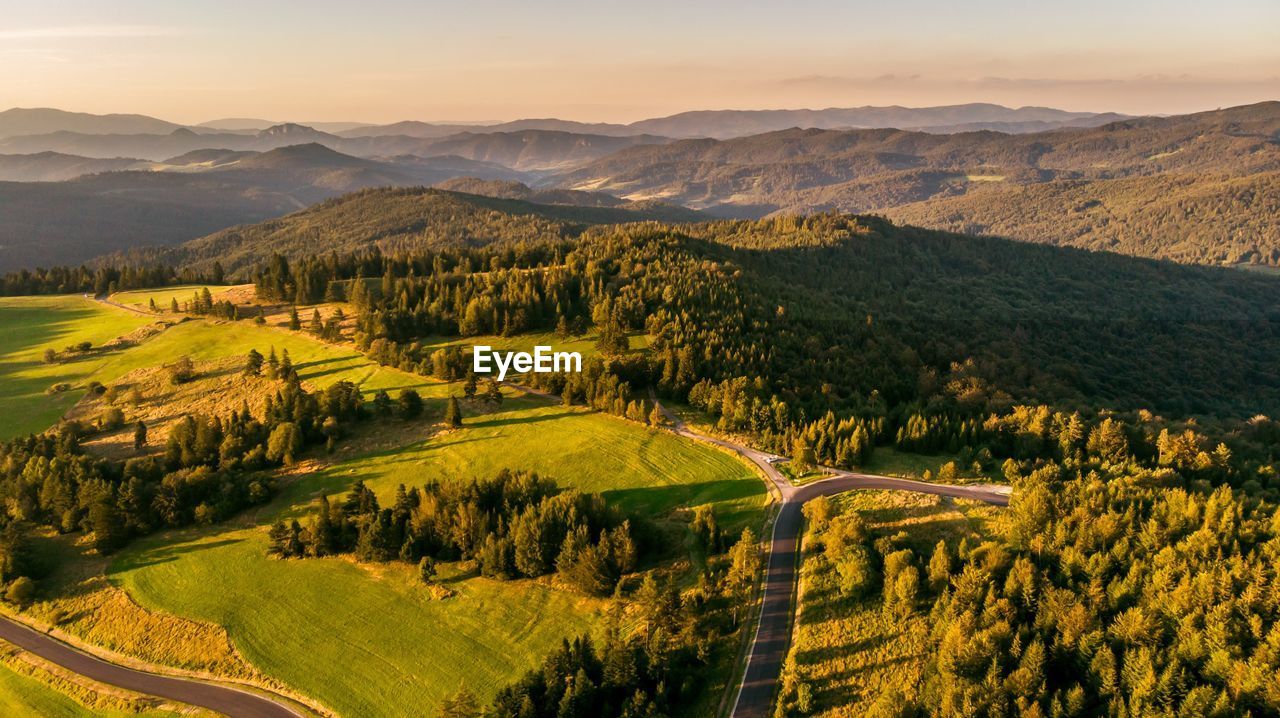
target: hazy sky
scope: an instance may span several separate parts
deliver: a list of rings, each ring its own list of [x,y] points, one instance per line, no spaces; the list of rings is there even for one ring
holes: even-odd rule
[[[626,121],[691,109],[824,107],[896,104],[916,106],[979,101],[1103,111],[1174,113],[1280,98],[1280,0],[1060,0],[875,0],[765,2],[705,0],[467,0],[445,3],[422,0],[254,0],[142,0],[5,2],[0,9],[0,106],[50,106],[90,112],[138,112],[186,123],[230,116],[302,121],[491,120],[552,116],[595,121]]]

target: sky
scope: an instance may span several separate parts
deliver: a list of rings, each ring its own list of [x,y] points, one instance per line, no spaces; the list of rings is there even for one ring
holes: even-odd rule
[[[393,0],[256,0],[4,1],[0,17],[0,107],[50,107],[96,113],[143,113],[186,124],[231,116],[296,121],[492,121],[534,117],[623,122],[689,110],[851,107],[867,105],[920,106],[980,102],[1143,114],[1174,114],[1280,98],[1280,3],[1275,0],[1079,0],[1052,2],[1041,0],[793,0],[786,2],[699,0],[463,0],[456,2]]]

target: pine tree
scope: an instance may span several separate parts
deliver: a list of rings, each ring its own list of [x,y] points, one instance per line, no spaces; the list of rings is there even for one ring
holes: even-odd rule
[[[280,365],[274,345],[270,350],[269,355],[266,361],[267,377],[272,380],[276,380],[280,378],[279,369]]]
[[[485,399],[487,402],[496,406],[501,405],[503,398],[499,384],[496,379],[490,378],[487,383]]]
[[[288,323],[288,327],[290,330],[297,331],[301,329],[301,324],[296,307],[292,307],[290,311],[290,318]]]
[[[106,496],[94,503],[89,512],[88,519],[94,533],[94,547],[102,554],[110,553],[124,544],[127,537],[127,532],[122,515],[110,496]]]
[[[139,451],[147,444],[147,428],[144,422],[140,420],[135,423],[134,438],[134,442],[135,450]]]
[[[455,396],[450,395],[448,399],[445,416],[445,425],[450,428],[460,428],[463,423],[463,419],[458,401]]]
[[[260,376],[264,361],[263,356],[255,349],[251,348],[246,357],[246,362],[242,373],[246,376]]]
[[[934,592],[941,593],[951,581],[952,562],[945,540],[938,540],[928,566],[928,580],[931,588]]]

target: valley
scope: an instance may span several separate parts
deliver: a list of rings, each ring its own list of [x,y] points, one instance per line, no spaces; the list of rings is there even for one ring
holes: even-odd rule
[[[659,109],[621,121],[540,117],[418,121],[259,108],[213,121],[16,108],[0,113],[0,709],[11,715],[439,716],[445,718],[703,718],[1280,715],[1280,289],[1280,102],[1244,100],[1212,110],[1163,115],[975,102],[911,107],[845,101],[822,109]],[[544,371],[482,361],[481,347],[504,354],[545,347],[581,358]],[[96,41],[189,42],[148,26],[111,27]],[[468,63],[413,89],[430,100],[489,65]],[[347,73],[346,49],[332,53],[331,81],[354,89],[382,76]],[[775,82],[791,86],[907,82],[815,76]]]

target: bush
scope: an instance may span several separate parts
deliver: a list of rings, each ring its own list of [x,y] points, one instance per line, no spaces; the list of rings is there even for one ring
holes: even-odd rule
[[[179,360],[169,367],[170,383],[176,385],[187,383],[195,379],[196,374],[192,360],[188,356],[183,356]]]
[[[8,601],[22,607],[29,605],[35,599],[35,594],[36,586],[34,581],[28,577],[22,576],[12,581],[8,586],[6,592],[6,597]]]

